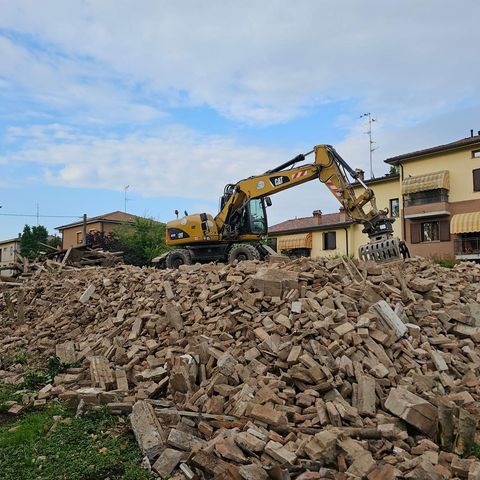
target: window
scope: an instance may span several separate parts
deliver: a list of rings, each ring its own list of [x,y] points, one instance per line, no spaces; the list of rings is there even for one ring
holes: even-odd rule
[[[81,244],[82,242],[82,232],[76,232],[76,242],[77,244]]]
[[[390,202],[390,213],[392,217],[399,217],[399,199],[397,198],[393,199],[390,199],[389,204]]]
[[[480,158],[480,150],[473,150],[472,153],[472,158]]]
[[[252,199],[249,203],[249,209],[248,209],[250,216],[249,220],[251,233],[259,235],[263,235],[266,233],[266,229],[265,212],[262,200],[260,199]]]
[[[448,202],[448,191],[445,189],[435,189],[433,190],[429,190],[417,192],[405,195],[404,204],[405,207],[420,205],[439,202]]]
[[[425,222],[421,224],[422,242],[439,241],[440,237],[439,236],[439,224],[438,220],[433,222]]]
[[[306,257],[310,257],[311,250],[308,248],[298,248],[290,250],[284,253],[291,257],[297,258]]]
[[[473,175],[473,191],[480,191],[480,169],[476,169],[472,171]]]
[[[410,224],[410,239],[412,244],[424,242],[432,242],[439,241],[441,242],[450,240],[450,220],[431,220],[433,221],[413,223]]]
[[[324,246],[324,250],[335,250],[336,248],[336,232],[327,232],[323,234]]]

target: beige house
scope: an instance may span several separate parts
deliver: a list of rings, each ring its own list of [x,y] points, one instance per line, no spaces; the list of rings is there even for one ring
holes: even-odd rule
[[[399,173],[365,181],[374,192],[379,210],[388,208],[391,216],[396,218],[394,225],[394,235],[405,241],[412,255],[462,260],[467,259],[480,260],[480,132],[475,136],[472,131],[470,136],[450,143],[399,155],[384,161],[395,168]],[[292,254],[308,255],[313,257],[324,256],[358,254],[358,247],[368,242],[368,237],[361,232],[363,226],[346,221],[340,214],[326,214],[317,219],[315,214],[311,217],[289,220],[269,228],[269,236],[277,239],[277,249]],[[361,193],[361,187],[354,185],[357,193]]]
[[[17,256],[20,252],[20,238],[15,238],[13,239],[0,241],[0,276],[9,277],[14,275],[15,270],[11,268],[17,259]]]
[[[62,248],[67,249],[70,247],[77,247],[84,244],[85,235],[91,234],[95,232],[100,232],[106,234],[113,232],[116,227],[126,222],[132,222],[138,217],[134,215],[119,211],[109,213],[89,218],[55,228],[60,231],[62,238]]]
[[[480,259],[480,133],[475,136],[472,131],[469,137],[446,144],[404,154],[387,159],[386,163],[397,167],[400,172],[401,191],[404,205],[402,218],[404,237],[407,242],[412,255],[431,256],[453,259]]]

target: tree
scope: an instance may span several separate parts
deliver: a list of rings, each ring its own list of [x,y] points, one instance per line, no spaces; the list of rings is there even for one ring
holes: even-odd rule
[[[36,257],[40,252],[45,250],[45,247],[41,245],[41,243],[46,244],[48,237],[48,232],[45,227],[40,225],[31,227],[29,225],[25,225],[23,232],[21,236],[20,243],[21,254],[26,257],[31,259]]]
[[[87,235],[87,244],[101,246],[104,250],[111,251],[123,251],[123,258],[125,263],[140,266],[149,265],[153,258],[163,253],[169,249],[165,243],[165,224],[156,221],[152,219],[138,217],[133,223],[126,222],[117,227],[114,232],[107,234],[97,232]]]
[[[135,256],[139,258],[134,264],[139,264],[139,259],[144,266],[150,264],[151,260],[157,256],[169,250],[165,243],[165,237],[166,225],[149,218],[145,218],[137,217],[133,223],[124,223],[115,230],[115,234],[118,239],[120,244],[124,247],[124,252]]]
[[[62,238],[57,235],[50,235],[47,240],[47,244],[52,247],[55,248],[61,247],[62,243]]]
[[[399,167],[397,166],[391,165],[389,170],[388,175],[397,175],[399,172]]]

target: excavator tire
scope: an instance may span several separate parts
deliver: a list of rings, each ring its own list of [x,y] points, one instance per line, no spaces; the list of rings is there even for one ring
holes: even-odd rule
[[[192,255],[190,251],[186,249],[177,249],[169,252],[166,258],[166,267],[172,269],[178,269],[182,265],[187,265],[192,264]]]
[[[228,261],[231,265],[235,260],[239,261],[250,260],[260,260],[261,256],[258,250],[254,245],[248,244],[234,244],[231,248],[228,255]]]

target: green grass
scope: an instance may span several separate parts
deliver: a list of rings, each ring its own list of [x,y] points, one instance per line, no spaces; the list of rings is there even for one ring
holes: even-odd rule
[[[36,369],[27,371],[24,376],[23,386],[28,389],[34,390],[47,384],[53,382],[56,375],[66,372],[70,368],[80,366],[80,363],[62,363],[58,357],[54,356],[50,356],[46,361],[46,366],[42,365],[40,370]]]
[[[0,389],[0,413],[3,413],[7,411],[9,407],[5,402],[13,400],[16,401],[20,401],[22,396],[23,395],[15,393],[19,390],[19,386],[9,385],[2,385]]]
[[[15,352],[11,353],[6,352],[0,355],[0,368],[5,369],[17,364],[26,364],[28,361],[28,356],[26,352],[20,351]]]
[[[474,456],[480,459],[480,445],[479,443],[475,443],[470,449],[465,456],[466,457],[470,456]]]
[[[132,433],[128,430],[128,422],[121,418],[102,412],[91,414],[79,419],[73,418],[73,413],[62,404],[54,402],[39,410],[27,412],[15,422],[0,427],[0,479],[5,480],[32,480],[149,480],[153,477],[140,466],[142,457]],[[12,399],[12,390],[0,390],[0,399]],[[65,424],[62,420],[55,422],[53,417],[60,414],[63,419],[68,419]]]
[[[451,258],[445,258],[437,255],[433,255],[429,258],[433,261],[439,265],[446,268],[453,268],[458,262],[455,260]]]

